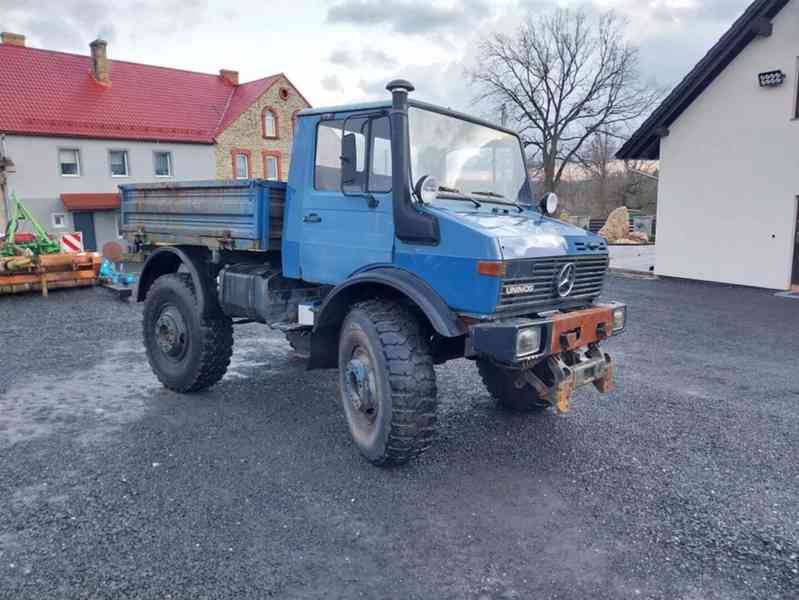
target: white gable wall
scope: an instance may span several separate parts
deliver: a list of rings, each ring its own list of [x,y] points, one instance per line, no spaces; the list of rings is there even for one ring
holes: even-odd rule
[[[799,120],[794,119],[797,88],[797,69],[799,53],[799,0],[788,3],[774,20],[774,31],[772,37],[755,39],[671,126],[669,136],[661,140],[661,175],[659,187],[656,273],[664,275],[777,289],[790,288],[799,182]],[[786,82],[779,88],[759,88],[757,73],[780,69],[787,74]]]

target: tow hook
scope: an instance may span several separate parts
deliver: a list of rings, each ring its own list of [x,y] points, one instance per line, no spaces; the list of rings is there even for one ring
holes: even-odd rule
[[[613,362],[608,354],[604,354],[595,346],[589,350],[584,359],[571,366],[564,361],[562,355],[554,355],[549,357],[546,362],[546,366],[552,376],[553,385],[549,386],[530,369],[522,370],[522,376],[525,381],[534,388],[540,397],[556,409],[557,414],[563,414],[571,411],[571,399],[576,388],[592,383],[600,393],[607,393],[612,390],[613,386],[614,373]]]

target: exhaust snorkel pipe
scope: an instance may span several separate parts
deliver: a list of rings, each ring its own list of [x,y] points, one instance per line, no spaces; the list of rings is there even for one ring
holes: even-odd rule
[[[408,128],[408,94],[416,89],[408,80],[397,79],[388,83],[386,89],[392,93],[392,107],[389,112],[391,131],[392,171],[392,193],[394,221],[396,237],[405,242],[415,244],[437,245],[440,239],[438,221],[434,216],[417,210],[411,196],[412,184],[410,180],[410,152]]]

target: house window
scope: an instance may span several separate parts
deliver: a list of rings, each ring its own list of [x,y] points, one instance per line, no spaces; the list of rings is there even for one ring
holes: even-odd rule
[[[280,155],[276,152],[264,152],[263,158],[264,162],[264,175],[265,179],[275,181],[280,179]]]
[[[250,178],[250,153],[247,151],[233,151],[234,177],[237,179],[246,179]]]
[[[272,109],[266,108],[263,113],[263,137],[268,138],[278,138],[278,121],[276,113]]]
[[[62,176],[73,177],[80,176],[80,154],[78,149],[59,149],[59,158],[60,172]]]
[[[128,152],[125,150],[112,150],[109,152],[110,158],[110,168],[112,177],[125,177],[129,176],[129,171]]]
[[[170,177],[173,175],[172,168],[172,153],[165,151],[156,151],[154,154],[154,173],[156,177]]]
[[[62,213],[52,213],[52,223],[54,228],[62,228],[66,227],[66,215]]]

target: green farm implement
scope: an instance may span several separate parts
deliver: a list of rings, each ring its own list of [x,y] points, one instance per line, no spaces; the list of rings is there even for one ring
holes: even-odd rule
[[[61,252],[59,241],[53,239],[35,219],[25,205],[12,195],[13,210],[6,230],[4,239],[0,241],[0,295],[39,291],[46,296],[49,289],[86,286],[94,285],[97,281],[102,259],[97,253],[67,253]],[[19,231],[23,224],[30,226],[31,232]]]
[[[27,207],[12,194],[12,210],[5,234],[5,239],[0,248],[0,256],[20,256],[31,253],[35,255],[57,254],[61,252],[59,243],[51,238],[45,230],[35,219]],[[24,223],[28,223],[31,233],[24,233],[19,230]]]

